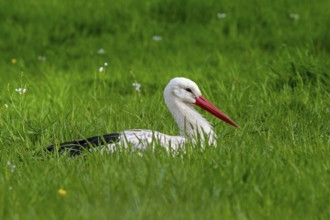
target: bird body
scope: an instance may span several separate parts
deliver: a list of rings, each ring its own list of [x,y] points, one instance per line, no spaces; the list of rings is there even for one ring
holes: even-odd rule
[[[138,129],[133,129],[129,130],[126,130],[120,133],[120,135],[118,139],[120,144],[118,145],[126,147],[131,146],[137,149],[143,150],[147,149],[145,148],[154,144],[158,144],[162,146],[167,150],[177,150],[185,144],[186,138],[183,137],[185,136],[173,136],[161,133],[157,131]],[[108,148],[111,152],[112,151],[116,149],[116,145],[112,144],[108,144]]]
[[[131,146],[135,148],[143,150],[154,143],[156,143],[164,147],[168,150],[177,150],[184,146],[184,145],[188,140],[195,144],[199,140],[202,144],[207,140],[209,145],[216,145],[216,141],[217,137],[210,123],[199,113],[195,110],[194,105],[198,106],[224,121],[236,127],[239,127],[236,123],[206,99],[202,95],[196,83],[186,78],[178,77],[171,80],[166,87],[163,94],[167,106],[179,127],[180,131],[180,136],[173,136],[150,130],[136,129],[127,130],[117,133],[115,133],[67,142],[60,144],[58,150],[61,151],[68,149],[75,155],[80,153],[82,148],[86,148],[90,149],[91,146],[102,146],[110,152],[115,151],[119,147],[126,147]],[[55,145],[52,145],[46,148],[50,151],[54,151],[56,149]]]

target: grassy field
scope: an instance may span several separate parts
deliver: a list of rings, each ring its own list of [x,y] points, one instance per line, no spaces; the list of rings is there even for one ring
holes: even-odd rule
[[[78,0],[66,1],[17,0],[0,2],[0,219],[272,219],[330,219],[330,15],[330,1],[284,0],[225,1],[169,0],[82,1]],[[141,156],[126,151],[105,155],[94,153],[74,158],[46,153],[42,150],[49,144],[134,128],[148,128],[171,134],[180,132],[163,102],[162,91],[170,79],[176,76],[184,76],[196,81],[205,96],[217,105],[241,126],[236,130],[205,113],[214,126],[219,138],[217,147],[200,150],[198,146],[187,146],[187,153],[171,157],[160,148],[153,152],[148,150]],[[141,83],[140,92],[136,91],[132,83]]]

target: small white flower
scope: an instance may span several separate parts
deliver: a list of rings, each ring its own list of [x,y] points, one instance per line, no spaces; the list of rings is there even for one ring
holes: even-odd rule
[[[300,15],[295,13],[291,13],[290,12],[289,17],[294,20],[298,20],[300,17]]]
[[[24,88],[16,88],[15,91],[19,93],[21,95],[25,93],[26,93],[26,89]]]
[[[38,60],[42,61],[46,61],[47,58],[44,56],[39,55],[38,58]]]
[[[104,66],[108,66],[108,63],[106,62],[105,61]]]
[[[10,172],[13,173],[15,171],[16,167],[16,165],[10,163],[12,162],[8,161],[7,160],[7,165],[10,169]]]
[[[226,18],[227,14],[225,13],[217,13],[217,15],[218,19],[222,19]]]
[[[134,89],[138,92],[140,92],[140,87],[142,86],[138,83],[132,83],[132,86],[136,88]]]
[[[100,48],[97,53],[100,54],[106,54],[106,53],[105,49],[101,48]]]
[[[163,39],[161,38],[163,37],[159,36],[156,35],[152,37],[152,40],[156,41],[160,41]]]
[[[104,71],[104,67],[100,66],[102,67],[99,67],[99,72],[103,72]]]
[[[17,166],[12,166],[10,172],[13,173],[15,171],[16,167]]]

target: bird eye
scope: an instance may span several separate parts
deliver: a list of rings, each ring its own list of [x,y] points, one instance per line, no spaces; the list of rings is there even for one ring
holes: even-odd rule
[[[192,90],[189,88],[184,89],[188,92],[192,93]]]

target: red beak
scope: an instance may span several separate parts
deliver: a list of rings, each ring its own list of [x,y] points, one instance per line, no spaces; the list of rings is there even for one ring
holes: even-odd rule
[[[239,127],[237,123],[235,122],[220,110],[216,107],[210,102],[205,98],[202,96],[196,98],[195,106],[196,105],[207,111],[218,118],[236,127]]]

